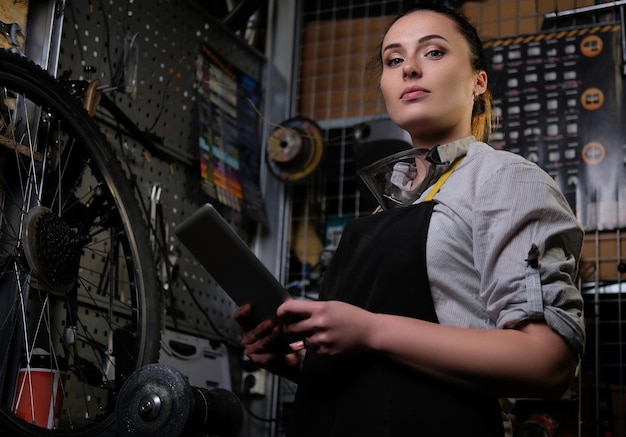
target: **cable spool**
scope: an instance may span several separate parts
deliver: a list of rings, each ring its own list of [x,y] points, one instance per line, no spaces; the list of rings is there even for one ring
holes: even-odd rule
[[[284,122],[272,132],[267,141],[266,150],[268,157],[267,162],[270,170],[274,176],[285,182],[294,182],[302,180],[314,172],[318,167],[323,156],[323,142],[321,128],[312,120],[301,117],[295,117]]]

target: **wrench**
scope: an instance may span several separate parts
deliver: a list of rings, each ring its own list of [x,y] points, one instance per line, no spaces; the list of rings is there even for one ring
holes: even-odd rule
[[[26,37],[20,25],[16,23],[7,23],[0,21],[0,33],[3,33],[8,38],[11,45],[18,48],[21,44],[16,38],[18,34],[22,37]]]

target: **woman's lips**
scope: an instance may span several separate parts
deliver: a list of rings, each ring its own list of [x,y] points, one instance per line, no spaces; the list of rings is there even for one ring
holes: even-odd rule
[[[401,96],[401,100],[405,101],[409,100],[413,100],[421,98],[427,95],[428,91],[422,88],[407,88],[409,89],[404,90]]]

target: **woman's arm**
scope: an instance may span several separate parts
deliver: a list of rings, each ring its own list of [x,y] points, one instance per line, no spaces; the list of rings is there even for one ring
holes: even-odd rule
[[[547,325],[541,322],[528,322],[515,329],[482,330],[452,327],[401,316],[373,313],[339,301],[311,302],[291,300],[282,305],[278,311],[279,316],[289,319],[298,316],[299,322],[285,324],[285,330],[307,336],[307,344],[320,355],[330,356],[348,353],[381,354],[418,371],[457,385],[500,397],[528,397],[557,398],[565,391],[574,375],[577,363],[575,355],[563,339]]]
[[[450,382],[500,397],[526,397],[559,398],[568,387],[575,373],[577,362],[576,356],[561,336],[543,322],[527,322],[515,329],[482,330],[450,327],[407,318],[377,314],[372,316],[373,322],[368,337],[372,349],[408,366]]]

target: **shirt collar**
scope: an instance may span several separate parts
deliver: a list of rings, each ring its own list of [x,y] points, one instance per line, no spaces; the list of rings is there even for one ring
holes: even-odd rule
[[[436,164],[449,164],[457,158],[466,154],[471,144],[477,141],[473,134],[451,142],[434,147],[429,154],[429,160]]]

